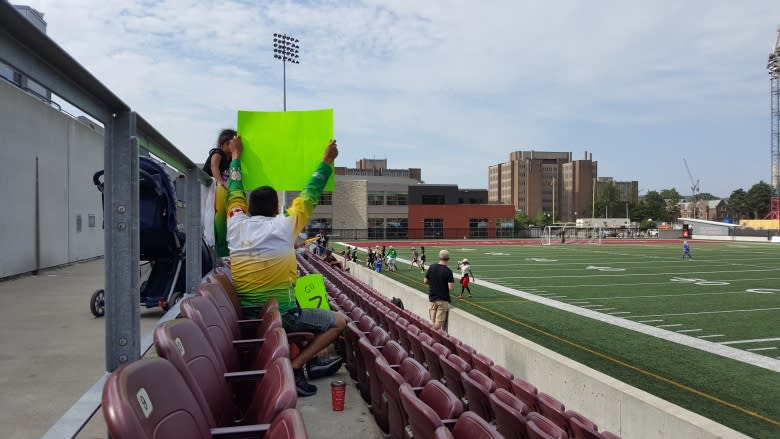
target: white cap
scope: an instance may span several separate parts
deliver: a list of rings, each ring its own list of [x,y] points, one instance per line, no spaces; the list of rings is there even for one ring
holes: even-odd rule
[[[461,261],[464,263],[468,263],[468,259],[465,258]]]

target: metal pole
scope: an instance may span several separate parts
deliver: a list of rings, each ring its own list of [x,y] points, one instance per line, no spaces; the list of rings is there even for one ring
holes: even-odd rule
[[[185,281],[186,293],[194,293],[197,286],[200,282],[202,277],[202,268],[201,251],[203,231],[200,226],[200,216],[201,212],[200,199],[201,186],[198,178],[200,170],[197,166],[187,169],[185,181],[186,203],[185,221],[187,241],[186,242],[186,276]]]
[[[33,272],[34,275],[38,275],[40,268],[40,201],[39,178],[39,159],[36,155],[35,162],[35,269]]]
[[[283,111],[286,112],[286,63],[284,59],[283,62]]]
[[[124,111],[113,116],[106,125],[104,152],[105,170],[105,202],[104,206],[105,230],[105,292],[106,370],[110,372],[140,358],[139,262],[140,256],[139,212],[139,173],[138,140],[136,130],[136,112]]]

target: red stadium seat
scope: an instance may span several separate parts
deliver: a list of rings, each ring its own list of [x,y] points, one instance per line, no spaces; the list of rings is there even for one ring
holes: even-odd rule
[[[521,400],[504,389],[499,388],[489,397],[495,418],[497,430],[508,439],[527,439],[528,435],[526,421],[527,408]]]
[[[467,373],[463,371],[460,375],[468,403],[468,410],[475,413],[487,422],[493,422],[494,416],[489,397],[496,389],[495,383],[487,376],[476,369],[472,369]]]
[[[531,412],[527,417],[527,425],[529,437],[531,439],[568,439],[567,433],[553,422],[540,414],[536,412]]]

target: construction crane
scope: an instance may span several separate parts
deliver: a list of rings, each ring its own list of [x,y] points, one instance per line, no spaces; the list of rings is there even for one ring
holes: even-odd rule
[[[694,219],[697,218],[696,213],[697,204],[698,200],[698,195],[700,188],[699,183],[699,179],[694,180],[694,178],[690,170],[686,158],[682,158],[688,175],[691,182],[691,189],[693,196],[693,215]]]

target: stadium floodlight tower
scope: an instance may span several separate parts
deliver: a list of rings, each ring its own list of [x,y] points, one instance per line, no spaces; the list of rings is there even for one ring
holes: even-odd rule
[[[273,33],[274,58],[281,60],[283,63],[283,110],[286,111],[286,63],[299,64],[299,40],[286,34]]]
[[[773,50],[769,55],[767,67],[770,79],[771,123],[771,140],[772,144],[771,161],[771,183],[773,194],[770,211],[766,218],[780,220],[780,28],[778,28],[778,35]]]

